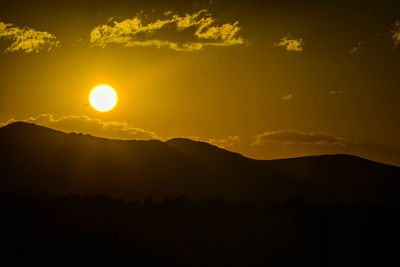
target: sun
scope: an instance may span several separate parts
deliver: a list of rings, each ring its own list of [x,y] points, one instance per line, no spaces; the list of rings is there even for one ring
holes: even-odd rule
[[[101,85],[96,87],[91,91],[89,98],[90,103],[94,109],[101,112],[105,112],[110,110],[113,109],[117,102],[117,95],[113,88],[109,86],[105,85]]]

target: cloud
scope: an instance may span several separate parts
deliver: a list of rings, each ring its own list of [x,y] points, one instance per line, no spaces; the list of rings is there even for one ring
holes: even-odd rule
[[[152,131],[146,130],[132,126],[125,122],[115,121],[107,121],[89,117],[85,115],[70,115],[57,118],[51,114],[42,114],[36,117],[31,117],[22,121],[33,123],[54,129],[66,132],[71,132],[87,134],[106,138],[127,140],[136,139],[141,140],[160,139],[158,135]],[[20,121],[20,120],[11,119],[7,123],[3,123],[3,126],[13,122]]]
[[[350,53],[355,53],[360,51],[361,50],[362,50],[363,41],[362,43],[361,41],[359,42],[353,47],[352,48],[349,52]]]
[[[273,45],[277,47],[282,47],[286,49],[288,51],[293,51],[300,52],[303,50],[304,42],[302,38],[294,39],[289,36],[285,37],[284,37],[278,42]]]
[[[348,154],[355,155],[372,160],[400,166],[400,146],[394,145],[381,144],[363,140],[358,140],[324,132],[305,132],[294,130],[279,130],[275,131],[268,131],[252,137],[249,141],[248,146],[242,150],[249,152],[244,154],[254,158],[265,159],[272,159],[292,157],[300,157],[310,155],[333,154]]]
[[[292,145],[296,144],[307,145],[319,145],[342,146],[346,146],[355,141],[350,140],[350,139],[323,132],[302,132],[294,130],[281,130],[277,131],[265,132],[256,136],[255,140],[251,145],[256,146],[262,145],[269,142],[274,142],[279,143],[282,145]]]
[[[221,148],[226,148],[235,146],[236,144],[240,142],[240,140],[239,136],[227,136],[229,137],[218,139],[216,139],[212,138],[207,140],[206,142],[217,146]]]
[[[287,94],[289,95],[285,95],[281,97],[281,99],[286,101],[291,100],[293,99],[293,95],[291,94]]]
[[[206,142],[224,149],[231,148],[240,143],[241,142],[241,138],[238,136],[237,135],[233,136],[229,136],[221,138],[202,138],[199,136],[193,136],[195,135],[186,137],[192,140]]]
[[[400,45],[400,19],[396,21],[394,27],[395,25],[395,29],[392,32],[392,38],[394,42],[395,47],[398,47],[396,46]]]
[[[239,22],[228,23],[221,25],[214,25],[215,19],[205,10],[201,10],[193,14],[187,14],[180,16],[170,11],[164,13],[164,18],[146,24],[139,15],[131,19],[127,19],[120,21],[110,20],[111,25],[101,25],[94,28],[90,35],[90,42],[92,47],[99,47],[104,48],[111,44],[119,44],[126,47],[143,46],[151,46],[159,48],[163,47],[177,51],[197,51],[202,50],[208,46],[217,46],[222,47],[226,46],[243,45],[245,42],[242,37],[236,36],[240,30]],[[192,27],[195,30],[191,37],[192,41],[179,42],[173,41],[166,38],[151,38],[157,32],[172,25],[176,34]]]
[[[54,35],[47,32],[38,31],[34,29],[26,27],[24,28],[15,27],[11,24],[7,24],[3,22],[0,22],[0,37],[7,40],[11,40],[10,46],[6,48],[5,52],[14,52],[21,51],[27,53],[31,53],[35,52],[37,53],[41,50],[47,49],[49,51],[58,46],[61,45]]]

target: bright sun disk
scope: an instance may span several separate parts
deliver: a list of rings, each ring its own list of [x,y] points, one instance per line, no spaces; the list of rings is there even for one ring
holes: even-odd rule
[[[94,109],[98,111],[105,112],[110,110],[116,105],[117,101],[117,95],[113,88],[109,86],[105,85],[101,85],[96,87],[91,91],[89,98],[90,103]]]

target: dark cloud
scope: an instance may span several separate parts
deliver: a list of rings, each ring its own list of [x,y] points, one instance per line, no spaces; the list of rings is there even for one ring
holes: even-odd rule
[[[292,130],[282,130],[278,131],[266,132],[256,136],[256,139],[253,143],[253,145],[261,145],[267,142],[276,142],[280,143],[284,145],[301,144],[326,145],[334,145],[347,146],[349,143],[354,142],[349,139],[322,132],[313,132],[309,133]]]

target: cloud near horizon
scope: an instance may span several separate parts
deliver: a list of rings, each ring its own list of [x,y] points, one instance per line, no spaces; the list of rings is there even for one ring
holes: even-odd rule
[[[215,20],[207,10],[202,10],[193,14],[185,14],[185,16],[180,16],[170,11],[164,13],[164,18],[146,24],[139,15],[131,19],[127,19],[120,21],[111,20],[113,25],[101,25],[94,28],[90,35],[90,43],[92,47],[99,47],[104,48],[111,44],[119,44],[126,47],[145,46],[151,46],[159,48],[163,47],[177,51],[199,51],[208,46],[217,46],[222,47],[238,45],[243,45],[245,42],[242,37],[236,36],[240,30],[239,22],[229,23],[221,25],[214,25]],[[151,38],[153,34],[165,28],[173,24],[176,34],[190,28],[196,29],[195,30],[191,41],[181,42],[166,39]],[[144,33],[146,38],[140,37]]]
[[[272,159],[292,157],[300,157],[310,155],[333,154],[347,154],[359,156],[367,159],[400,166],[400,146],[388,145],[353,139],[324,132],[305,132],[293,130],[278,130],[265,132],[255,136],[251,140],[249,144],[249,156],[256,158],[268,159]]]
[[[8,23],[0,22],[0,38],[11,41],[10,46],[6,48],[5,52],[14,52],[21,51],[27,53],[37,53],[42,50],[46,50],[49,51],[55,48],[60,46],[60,43],[54,35],[50,33],[36,30],[28,27],[22,28],[13,26],[13,24]]]
[[[288,51],[292,51],[299,52],[303,51],[304,43],[303,39],[301,38],[296,39],[289,36],[285,37],[283,37],[279,42],[275,43],[274,44],[275,47],[282,47],[286,49]]]
[[[223,138],[218,139],[212,138],[209,139],[205,142],[207,142],[214,145],[224,149],[235,146],[237,144],[241,141],[240,137],[235,135],[236,136],[230,136]]]
[[[279,143],[282,145],[292,145],[296,144],[305,145],[320,145],[343,146],[347,146],[355,141],[342,137],[327,133],[321,132],[310,132],[310,133],[293,130],[279,130],[277,131],[265,132],[256,136],[255,140],[251,145],[256,146],[262,145],[269,142],[274,142]]]
[[[72,132],[85,134],[89,134],[95,136],[114,139],[130,140],[133,139],[143,140],[156,139],[161,139],[155,132],[134,127],[125,122],[113,121],[107,121],[89,117],[85,115],[70,115],[57,118],[51,114],[42,114],[36,117],[30,117],[24,120],[20,120],[12,119],[5,123],[0,123],[0,126],[4,126],[17,121],[21,121],[33,123],[54,129],[66,132]]]

